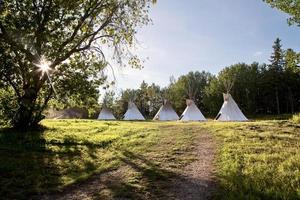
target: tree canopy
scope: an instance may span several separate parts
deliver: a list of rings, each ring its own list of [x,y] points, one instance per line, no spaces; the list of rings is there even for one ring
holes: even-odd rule
[[[36,125],[43,117],[42,113],[51,98],[55,95],[59,99],[67,100],[65,98],[71,96],[80,98],[84,96],[97,96],[97,87],[105,82],[104,68],[108,65],[106,57],[109,52],[113,53],[112,58],[122,65],[128,64],[134,67],[140,67],[139,58],[128,50],[135,44],[135,35],[140,27],[149,23],[148,10],[153,0],[74,0],[70,1],[58,0],[13,0],[9,1],[2,1],[0,12],[0,86],[13,89],[17,107],[10,108],[16,111],[11,121],[14,126],[22,129]]]
[[[298,26],[300,26],[300,1],[298,0],[263,0],[266,2],[271,5],[271,6],[276,8],[290,15],[289,21],[288,19],[289,24],[295,24]]]

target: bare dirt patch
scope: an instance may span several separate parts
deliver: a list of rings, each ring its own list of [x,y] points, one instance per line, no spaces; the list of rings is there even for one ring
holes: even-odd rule
[[[41,199],[48,200],[80,200],[103,199],[115,199],[111,189],[117,187],[121,184],[122,180],[126,179],[126,172],[129,168],[125,166],[119,168],[119,169],[101,174],[98,174],[93,176],[87,180],[77,184],[75,184],[66,188],[61,192],[55,194],[43,196]]]

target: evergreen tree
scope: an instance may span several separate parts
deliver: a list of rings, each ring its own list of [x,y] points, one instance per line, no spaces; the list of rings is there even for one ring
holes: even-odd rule
[[[277,114],[280,114],[280,99],[279,95],[280,91],[281,90],[283,85],[282,78],[282,74],[284,66],[284,53],[282,49],[281,40],[278,38],[277,38],[274,43],[273,48],[273,52],[269,61],[270,61],[270,65],[268,67],[268,71],[269,73],[268,80],[270,84],[274,89],[273,88],[274,92],[273,95],[275,95],[276,107]]]
[[[281,41],[278,37],[275,41],[273,47],[272,45],[273,51],[273,52],[269,61],[270,61],[269,70],[270,70],[278,74],[279,73],[283,71],[284,65],[284,53],[282,49]]]

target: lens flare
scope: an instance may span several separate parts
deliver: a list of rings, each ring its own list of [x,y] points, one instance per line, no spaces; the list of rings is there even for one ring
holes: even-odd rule
[[[50,62],[46,59],[43,57],[42,57],[39,62],[40,63],[35,63],[35,67],[36,65],[42,73],[42,75],[47,74],[48,74],[48,73],[51,69],[50,67],[51,63],[52,62]]]
[[[52,67],[50,67],[52,63],[49,61],[44,57],[42,57],[39,62],[40,63],[33,63],[34,65],[38,67],[40,72],[42,72],[40,79],[41,79],[46,75],[53,90],[55,95],[57,94],[56,90],[55,89],[52,81],[50,77],[49,71],[54,70],[50,68]]]

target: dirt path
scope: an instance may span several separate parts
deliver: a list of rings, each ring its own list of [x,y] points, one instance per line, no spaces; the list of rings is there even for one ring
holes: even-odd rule
[[[181,177],[175,178],[173,181],[174,185],[172,188],[174,194],[176,194],[173,199],[180,200],[203,200],[210,199],[212,196],[214,191],[216,191],[216,186],[214,174],[214,165],[213,165],[215,157],[215,143],[210,133],[203,133],[197,142],[196,152],[198,159],[186,167],[185,168]]]
[[[154,194],[150,190],[142,194],[135,194],[126,198],[116,198],[116,192],[121,193],[121,196],[126,196],[126,191],[124,191],[124,186],[130,178],[130,174],[142,169],[141,165],[137,161],[136,166],[128,163],[117,170],[112,171],[101,174],[97,174],[85,181],[68,187],[60,193],[42,196],[37,199],[52,200],[74,200],[109,199],[118,199],[122,200],[127,199],[162,199],[185,200],[205,200],[210,198],[216,187],[215,181],[215,177],[213,176],[214,168],[213,164],[215,156],[215,143],[211,135],[204,129],[199,138],[196,142],[195,153],[197,157],[197,160],[185,167],[184,170],[179,170],[174,177],[166,181],[162,184],[168,186],[163,190],[163,194],[158,193]],[[157,182],[153,182],[151,187],[160,187]]]

